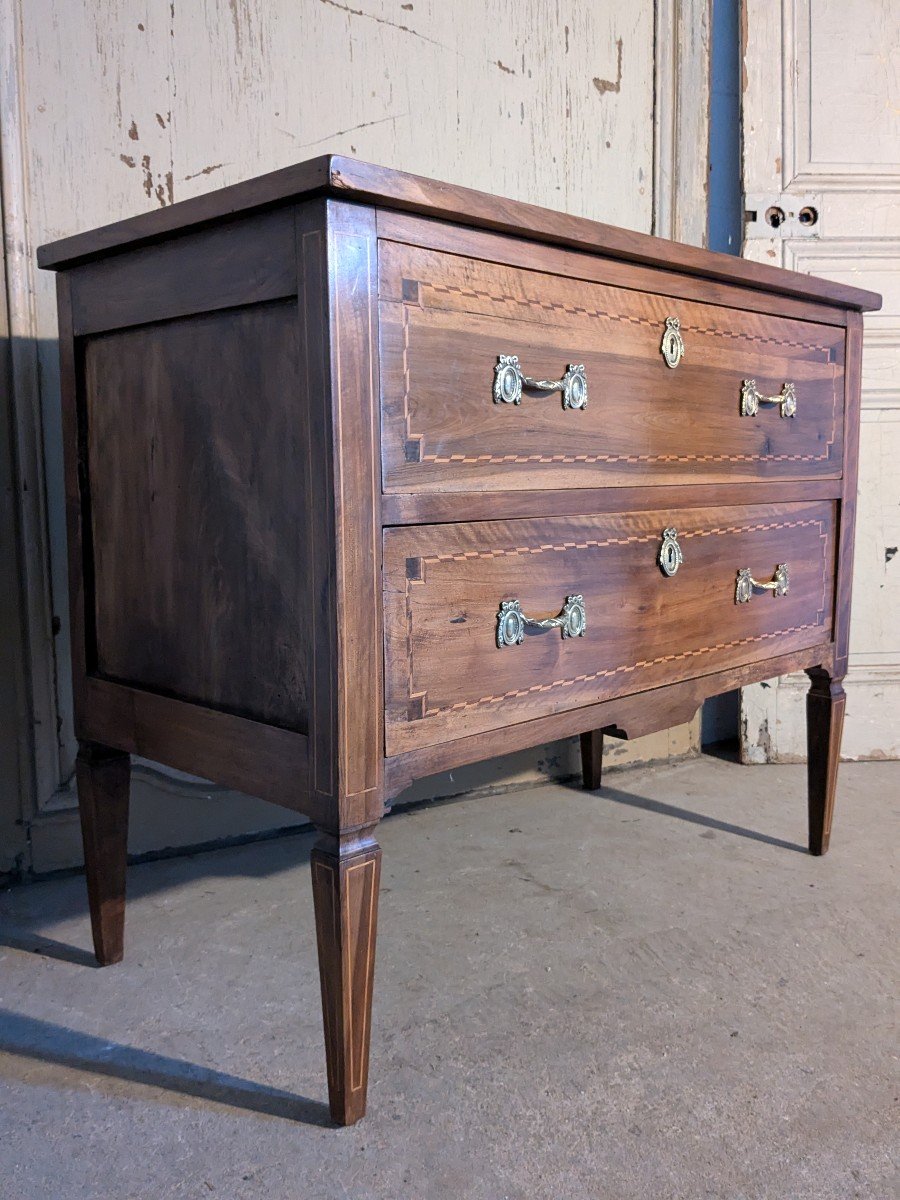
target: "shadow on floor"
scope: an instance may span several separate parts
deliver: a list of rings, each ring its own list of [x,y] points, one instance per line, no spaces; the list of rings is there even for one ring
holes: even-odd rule
[[[307,864],[317,835],[304,829],[290,829],[277,838],[241,839],[233,845],[210,845],[152,860],[129,860],[127,879],[127,901],[133,901],[175,887],[189,886],[204,878],[261,878],[290,873]],[[57,873],[52,877],[0,890],[0,946],[41,955],[79,965],[95,965],[93,955],[89,950],[65,944],[31,931],[30,926],[63,920],[88,918],[88,901],[83,867]],[[250,853],[259,841],[267,843],[265,853]],[[86,941],[90,942],[90,929],[85,925]]]
[[[0,946],[70,963],[79,966],[94,968],[99,968],[99,964],[91,951],[61,942],[26,930],[0,929]]]
[[[628,793],[603,784],[596,794],[600,800],[608,800],[633,808],[703,826],[713,830],[734,835],[780,848],[805,854],[808,853],[807,847],[754,830],[664,802]],[[572,783],[571,787],[580,788],[579,783]]]
[[[317,834],[293,829],[280,838],[267,838],[266,853],[247,854],[244,845],[198,849],[193,853],[141,866],[140,870],[129,869],[127,888],[130,901],[177,884],[181,888],[203,877],[239,875],[261,877],[291,871],[307,863]],[[0,945],[83,966],[96,967],[93,954],[88,950],[56,941],[28,929],[29,924],[76,917],[87,918],[87,899],[83,874],[73,872],[68,880],[60,880],[49,906],[42,900],[39,918],[29,912],[32,888],[16,889],[0,898],[0,919],[9,923],[6,929],[0,928]],[[599,791],[598,798],[792,851],[806,854],[805,846],[674,805],[605,785]],[[411,803],[397,810],[397,816],[417,808],[465,802],[465,795]],[[580,776],[575,779],[547,781],[556,785],[581,790]],[[724,744],[716,757],[730,757],[734,749]]]
[[[0,1052],[89,1074],[158,1089],[162,1091],[264,1115],[316,1126],[331,1125],[328,1108],[324,1103],[208,1069],[196,1064],[101,1039],[60,1025],[31,1018],[0,1007]]]

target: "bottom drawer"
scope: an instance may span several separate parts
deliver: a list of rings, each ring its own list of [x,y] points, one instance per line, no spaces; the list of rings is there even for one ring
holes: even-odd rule
[[[830,641],[833,598],[835,504],[823,502],[391,528],[384,532],[386,696],[386,753],[390,755],[767,658]],[[664,530],[677,530],[677,542],[662,556]],[[527,622],[555,619],[562,623],[543,628]]]

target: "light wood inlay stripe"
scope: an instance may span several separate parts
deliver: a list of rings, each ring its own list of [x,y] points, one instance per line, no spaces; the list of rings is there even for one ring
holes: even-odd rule
[[[719,454],[621,454],[598,453],[572,454],[484,454],[474,455],[458,454],[440,455],[424,451],[425,434],[412,430],[410,407],[411,379],[409,360],[409,314],[411,306],[403,303],[403,333],[402,372],[404,385],[403,408],[406,442],[417,441],[420,447],[417,461],[443,465],[457,464],[474,466],[495,465],[558,464],[564,465],[579,463],[590,465],[603,463],[633,465],[642,463],[662,465],[684,463],[706,464],[725,463],[794,462],[827,462],[830,458],[837,430],[837,381],[840,375],[835,367],[832,377],[832,408],[831,435],[820,454],[723,453]],[[735,411],[737,412],[739,393],[735,391]]]

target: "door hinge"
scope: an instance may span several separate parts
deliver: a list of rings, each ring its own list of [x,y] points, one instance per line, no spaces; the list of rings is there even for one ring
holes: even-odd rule
[[[757,193],[744,196],[744,239],[801,238],[821,236],[821,196],[812,194],[800,195],[781,193]]]

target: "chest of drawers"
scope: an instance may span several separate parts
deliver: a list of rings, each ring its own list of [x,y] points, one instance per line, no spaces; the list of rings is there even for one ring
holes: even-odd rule
[[[808,670],[810,851],[828,848],[843,713],[855,501],[862,314],[880,299],[856,289],[729,258],[328,155],[283,171],[41,248],[40,265],[57,270],[80,806],[95,949],[102,964],[122,958],[129,754],[139,754],[306,813],[321,832],[312,860],[330,1103],[335,1121],[353,1123],[365,1112],[380,855],[374,831],[395,794],[416,777],[563,736],[581,734],[586,787],[599,787],[603,734],[629,738],[688,719],[706,696],[791,670]]]

